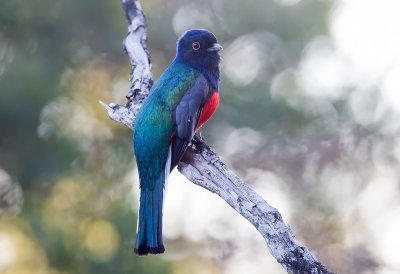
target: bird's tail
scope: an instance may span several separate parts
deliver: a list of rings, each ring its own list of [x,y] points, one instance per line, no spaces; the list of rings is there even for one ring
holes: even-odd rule
[[[163,196],[165,176],[163,173],[154,185],[154,189],[151,190],[142,186],[140,193],[140,201],[138,225],[137,237],[134,249],[134,252],[139,255],[156,254],[163,253],[165,250],[162,237],[162,218]]]

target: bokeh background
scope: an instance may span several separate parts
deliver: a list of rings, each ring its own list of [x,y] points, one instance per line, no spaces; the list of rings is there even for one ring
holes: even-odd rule
[[[206,28],[214,32],[225,49],[223,55],[220,108],[210,122],[201,129],[207,140],[232,169],[281,213],[296,235],[330,269],[338,273],[400,273],[400,37],[400,2],[396,0],[219,0],[213,1],[147,0],[141,2],[149,22],[148,43],[152,57],[154,74],[157,78],[174,57],[176,39],[188,28]],[[163,255],[140,258],[132,254],[136,228],[138,181],[131,141],[132,133],[120,124],[111,121],[98,101],[124,103],[129,87],[129,62],[122,49],[122,41],[128,29],[119,0],[45,1],[2,0],[0,4],[0,273],[195,273],[286,273],[269,253],[263,239],[251,225],[215,195],[189,182],[175,170],[171,176],[165,205],[164,226],[167,252]]]

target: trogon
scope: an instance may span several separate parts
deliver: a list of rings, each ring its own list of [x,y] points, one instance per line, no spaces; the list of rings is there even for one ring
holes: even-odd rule
[[[139,174],[140,188],[139,213],[137,231],[137,236],[134,251],[139,255],[156,254],[165,252],[162,235],[162,214],[165,184],[168,176],[180,160],[195,133],[214,113],[219,103],[219,94],[218,89],[220,77],[219,63],[221,59],[219,53],[222,47],[218,44],[215,35],[206,30],[189,30],[178,39],[176,57],[152,87],[150,94],[143,104],[137,116],[134,132],[133,144]]]

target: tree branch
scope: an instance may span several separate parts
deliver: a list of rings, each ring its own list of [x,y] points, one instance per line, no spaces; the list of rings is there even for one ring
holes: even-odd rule
[[[310,252],[307,248],[298,242],[290,229],[283,221],[281,215],[275,208],[271,206],[230,170],[201,138],[196,135],[178,166],[178,170],[192,182],[218,195],[253,225],[263,236],[271,253],[284,268],[290,273],[330,273]],[[131,88],[127,96],[128,102],[126,107],[112,103],[110,105],[100,102],[107,111],[111,119],[121,123],[132,129],[139,109],[148,94],[153,82],[151,71],[151,62],[146,43],[146,37],[147,25],[145,16],[138,0],[121,0],[122,5],[128,22],[128,34],[124,42],[125,49],[130,59],[131,65]]]

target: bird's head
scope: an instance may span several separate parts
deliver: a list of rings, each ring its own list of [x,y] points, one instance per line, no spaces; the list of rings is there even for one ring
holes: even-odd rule
[[[219,53],[220,50],[222,50],[222,46],[217,43],[217,40],[213,33],[206,30],[189,30],[182,35],[179,39],[177,45],[177,54],[176,59],[181,62],[185,63],[194,67],[202,70],[207,69],[218,69],[218,66],[221,59]]]

